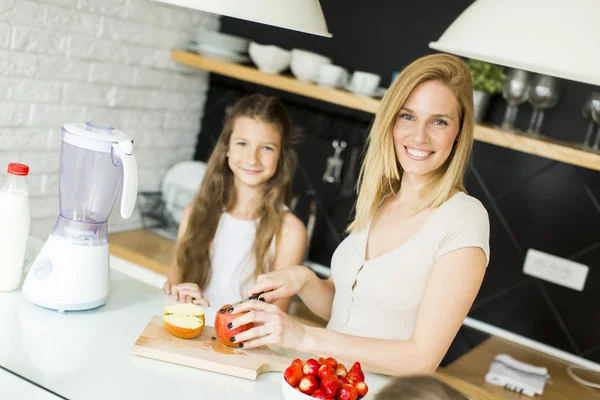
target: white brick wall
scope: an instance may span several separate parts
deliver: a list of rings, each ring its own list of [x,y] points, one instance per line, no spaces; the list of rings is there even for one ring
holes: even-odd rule
[[[10,162],[23,162],[30,166],[29,184],[32,214],[32,235],[45,239],[54,225],[58,211],[58,169],[62,125],[69,122],[91,120],[111,124],[135,138],[135,151],[138,159],[140,190],[154,190],[159,188],[162,176],[173,163],[192,158],[208,86],[207,73],[176,64],[170,58],[170,50],[199,29],[219,30],[218,16],[146,0],[0,0],[0,173],[4,179],[6,165]],[[139,227],[141,222],[137,212],[130,220],[123,220],[118,216],[118,200],[108,222],[112,231]]]

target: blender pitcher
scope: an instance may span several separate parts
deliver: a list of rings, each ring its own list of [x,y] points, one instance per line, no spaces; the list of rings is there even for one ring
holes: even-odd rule
[[[60,213],[52,232],[31,268],[23,287],[24,295],[35,304],[60,311],[89,309],[104,305],[108,292],[108,278],[109,258],[107,221],[121,186],[120,213],[123,218],[128,218],[132,215],[136,202],[138,182],[137,165],[133,151],[133,140],[113,127],[87,122],[67,124],[62,128],[62,145],[59,174]]]

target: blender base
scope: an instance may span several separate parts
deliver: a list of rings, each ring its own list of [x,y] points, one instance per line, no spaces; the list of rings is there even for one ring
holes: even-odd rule
[[[62,311],[72,311],[92,309],[104,305],[108,294],[109,272],[109,253],[108,244],[92,246],[78,245],[68,241],[57,238],[51,234],[31,267],[23,285],[23,294],[29,301],[42,307]]]

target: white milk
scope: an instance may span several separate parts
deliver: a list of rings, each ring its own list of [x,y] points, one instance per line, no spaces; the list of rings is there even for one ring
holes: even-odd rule
[[[30,218],[29,197],[26,184],[25,177],[14,177],[9,175],[8,180],[13,179],[24,180],[17,185],[11,185],[9,189],[6,183],[0,190],[0,291],[11,291],[17,289],[21,282],[27,242],[30,229]]]

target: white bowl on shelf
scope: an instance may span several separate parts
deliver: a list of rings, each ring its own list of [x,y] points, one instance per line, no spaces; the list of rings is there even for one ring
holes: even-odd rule
[[[291,52],[274,45],[262,45],[255,42],[251,42],[249,48],[249,54],[251,59],[256,65],[260,71],[270,74],[278,74],[286,70],[290,66]]]
[[[293,74],[298,80],[308,82],[315,81],[318,73],[319,67],[324,64],[331,64],[332,60],[329,58],[319,54],[299,49],[293,49],[291,52],[290,68]]]

